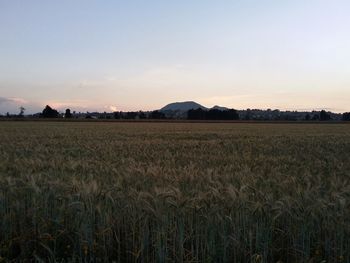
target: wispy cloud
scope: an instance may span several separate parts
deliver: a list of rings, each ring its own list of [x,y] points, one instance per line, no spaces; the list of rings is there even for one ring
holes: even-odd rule
[[[110,111],[115,112],[119,110],[121,110],[117,108],[119,107],[114,106],[107,106],[107,109]]]
[[[125,109],[119,106],[104,104],[98,101],[88,100],[49,100],[42,103],[44,105],[48,105],[62,112],[69,108],[73,111],[90,112],[97,111],[101,111],[112,112],[125,110]]]
[[[7,113],[5,112],[15,113],[19,111],[19,107],[23,106],[26,108],[31,108],[33,104],[26,100],[22,98],[14,97],[0,97],[0,113]]]
[[[6,97],[0,97],[0,104],[26,104],[29,102],[21,98],[11,97],[10,98]]]
[[[53,108],[54,108],[60,111],[64,111],[65,109],[69,108],[73,110],[82,111],[87,111],[94,107],[95,105],[92,104],[90,100],[48,100],[46,101],[45,101],[41,104],[49,105]]]

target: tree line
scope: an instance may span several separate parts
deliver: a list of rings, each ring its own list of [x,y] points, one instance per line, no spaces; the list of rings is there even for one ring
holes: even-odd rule
[[[103,119],[177,119],[200,120],[259,120],[294,121],[298,120],[311,121],[329,121],[333,120],[350,121],[350,112],[346,112],[341,115],[339,114],[335,114],[322,110],[319,112],[305,112],[303,116],[301,112],[281,112],[277,110],[272,111],[270,110],[252,110],[248,109],[244,111],[238,111],[234,109],[224,109],[226,110],[212,109],[206,110],[201,108],[188,110],[180,116],[168,114],[158,110],[147,112],[139,111],[121,112],[123,111],[109,113],[105,112],[101,113],[97,112],[93,113],[72,113],[70,109],[66,109],[65,113],[61,113],[48,105],[46,105],[42,112],[38,114],[32,115],[32,117],[47,118],[65,118],[70,119],[70,118]],[[19,107],[19,114],[13,115],[7,113],[5,117],[12,118],[12,117],[21,118],[25,117],[24,113],[26,109],[23,107]],[[337,117],[335,119],[331,118],[335,116]]]
[[[237,111],[233,109],[225,110],[212,109],[208,110],[204,110],[200,108],[196,109],[192,109],[187,112],[187,119],[192,120],[239,120],[239,115]]]

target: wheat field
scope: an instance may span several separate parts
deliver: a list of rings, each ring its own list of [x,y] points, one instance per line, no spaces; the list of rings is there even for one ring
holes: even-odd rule
[[[155,123],[35,122],[0,122],[0,262],[246,262],[350,262],[350,125],[334,124]]]

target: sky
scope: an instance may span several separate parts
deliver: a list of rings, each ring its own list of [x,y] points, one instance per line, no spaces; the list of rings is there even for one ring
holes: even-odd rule
[[[19,106],[26,107],[26,113],[40,112],[47,104],[63,112],[67,108],[77,111],[104,111],[151,110],[158,109],[171,102],[192,100],[208,107],[219,105],[237,109],[251,108],[293,110],[314,110],[325,109],[337,112],[350,111],[350,1],[346,0],[263,0],[178,0],[174,1],[160,0],[0,0],[0,114],[19,112]]]

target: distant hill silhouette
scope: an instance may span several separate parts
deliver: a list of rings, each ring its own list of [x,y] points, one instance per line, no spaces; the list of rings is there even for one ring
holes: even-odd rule
[[[193,109],[195,110],[201,108],[199,109],[207,110],[214,109],[223,111],[228,110],[229,110],[229,108],[221,106],[216,105],[211,108],[204,107],[204,106],[196,102],[192,101],[187,101],[183,102],[177,102],[168,104],[159,110],[162,111],[187,111]]]
[[[187,111],[193,109],[199,109],[207,110],[207,108],[193,101],[187,101],[183,102],[179,102],[171,103],[167,105],[160,109],[160,111]]]
[[[214,109],[224,111],[229,110],[229,108],[221,106],[216,105],[214,106],[210,109]]]

